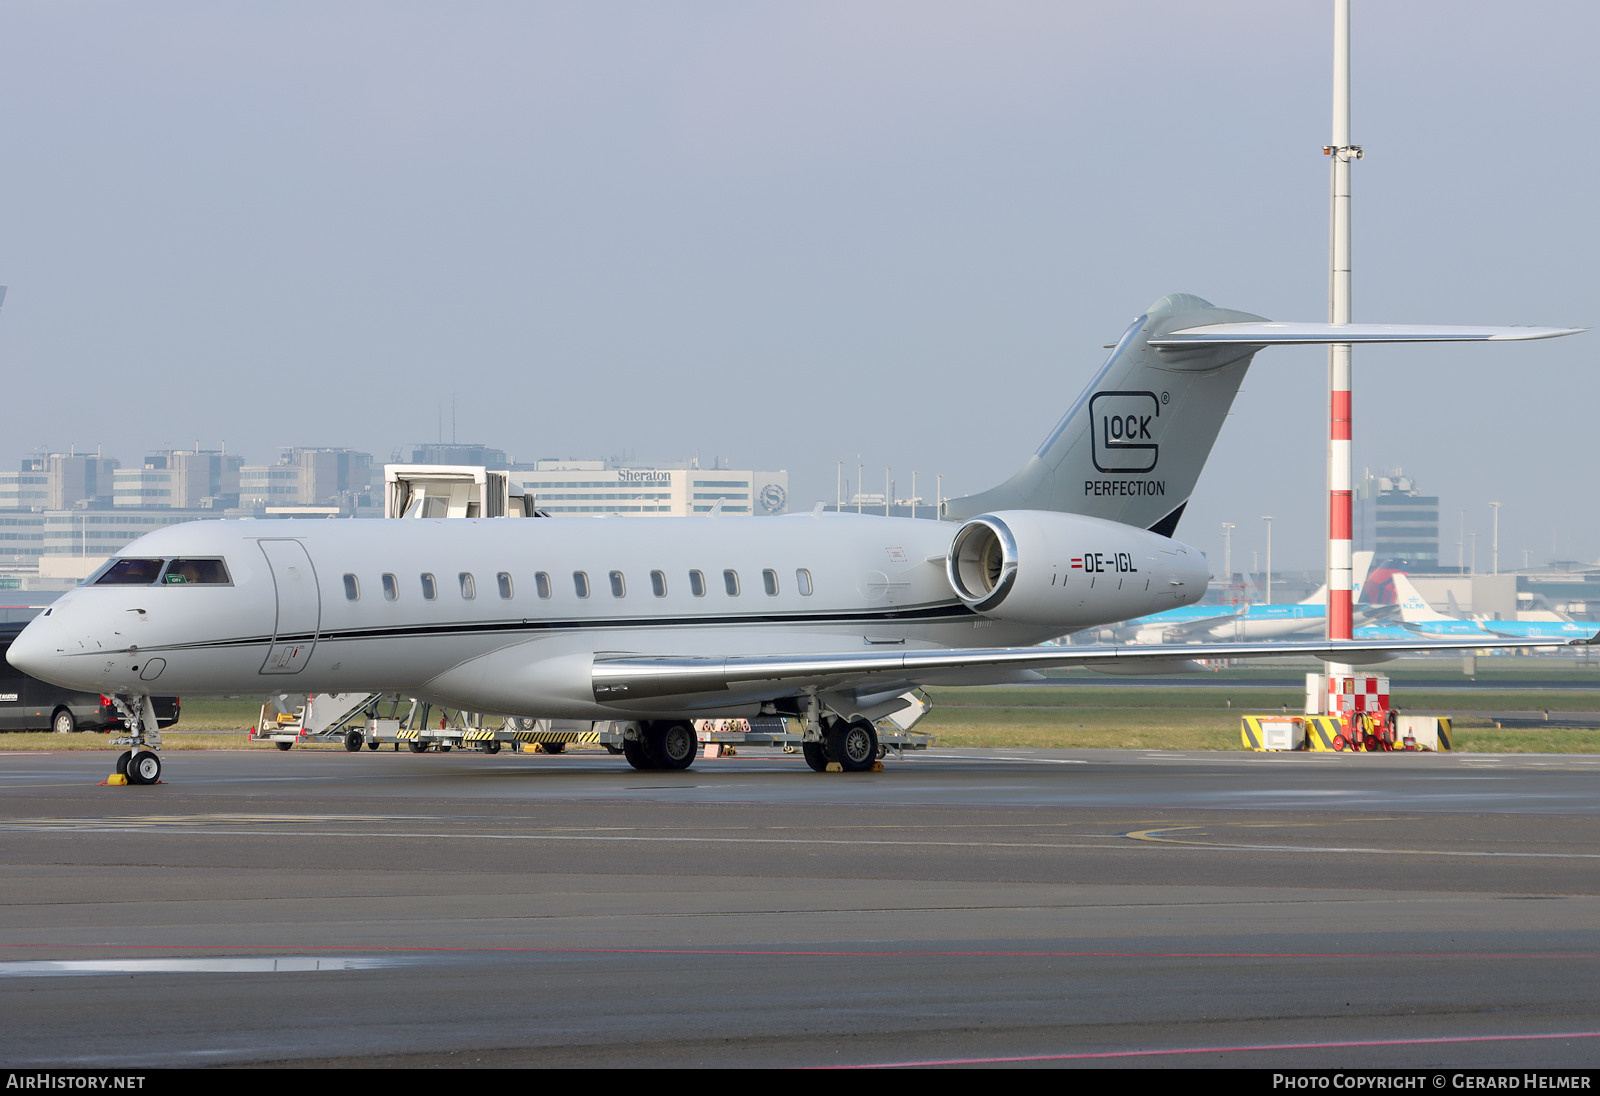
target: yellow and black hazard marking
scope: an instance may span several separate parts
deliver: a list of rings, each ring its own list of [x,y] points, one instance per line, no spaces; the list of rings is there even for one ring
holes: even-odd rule
[[[419,739],[421,731],[415,729],[402,729],[395,732],[396,741],[414,741]]]
[[[514,739],[519,742],[542,743],[575,743],[598,744],[601,740],[599,731],[585,731],[559,732],[520,731],[514,732]]]
[[[1241,722],[1241,739],[1243,747],[1248,750],[1259,751],[1264,750],[1262,734],[1259,726],[1261,717],[1251,716],[1244,716]]]
[[[1244,715],[1241,720],[1241,741],[1244,748],[1259,752],[1278,752],[1267,745],[1269,724],[1274,731],[1281,731],[1283,723],[1304,727],[1301,744],[1292,748],[1297,749],[1316,748],[1309,745],[1312,721],[1320,717],[1281,715]]]
[[[1314,751],[1343,752],[1351,748],[1346,737],[1346,727],[1343,721],[1337,717],[1321,716],[1306,717],[1306,734],[1307,748]]]
[[[487,741],[495,740],[501,732],[496,730],[469,730],[462,733],[461,739],[468,742]]]

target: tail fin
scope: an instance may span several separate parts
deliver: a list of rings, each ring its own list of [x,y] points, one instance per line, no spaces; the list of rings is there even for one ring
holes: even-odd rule
[[[1196,296],[1175,293],[1156,302],[1128,328],[1097,375],[1024,467],[1002,485],[973,495],[945,501],[942,516],[960,521],[990,510],[1034,509],[1086,514],[1172,536],[1254,354],[1265,346],[1287,345],[1544,339],[1574,333],[1578,329],[1354,324],[1276,323],[1248,314],[1218,308]]]
[[[1401,620],[1409,624],[1420,624],[1446,622],[1458,619],[1440,613],[1433,609],[1417,590],[1404,573],[1395,572],[1392,578],[1397,602],[1401,608]]]
[[[1352,558],[1352,576],[1351,589],[1360,595],[1364,590],[1368,575],[1376,553],[1371,550],[1353,551]]]
[[[960,520],[991,510],[1036,509],[1085,514],[1172,535],[1257,347],[1232,344],[1168,351],[1153,347],[1150,340],[1182,328],[1259,320],[1248,314],[1219,309],[1194,295],[1178,294],[1163,298],[1132,323],[1098,373],[1024,467],[1003,484],[978,494],[945,501],[943,517]]]

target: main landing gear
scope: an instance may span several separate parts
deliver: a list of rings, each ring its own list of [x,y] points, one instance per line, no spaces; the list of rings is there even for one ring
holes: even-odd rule
[[[818,772],[827,772],[831,763],[837,763],[841,770],[848,772],[863,772],[872,770],[878,761],[879,745],[876,729],[866,718],[853,720],[829,719],[824,721],[821,741],[803,741],[802,752],[809,767]]]
[[[117,695],[112,697],[113,703],[122,716],[128,731],[127,735],[110,740],[112,745],[126,745],[132,747],[117,758],[115,776],[122,779],[115,781],[135,785],[153,785],[161,782],[162,762],[157,751],[160,746],[160,734],[153,704],[148,696],[127,696]]]
[[[639,724],[637,730],[630,729],[624,738],[623,752],[631,767],[643,771],[686,770],[691,766],[697,755],[699,746],[698,737],[691,722],[679,720],[675,721],[646,721]]]

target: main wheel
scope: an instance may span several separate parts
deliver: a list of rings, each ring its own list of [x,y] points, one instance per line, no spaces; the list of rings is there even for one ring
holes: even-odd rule
[[[875,727],[867,720],[857,720],[849,723],[836,725],[828,731],[828,750],[847,772],[869,771],[877,760],[878,740]]]
[[[642,771],[652,771],[660,767],[655,760],[644,741],[630,738],[625,738],[623,742],[622,751],[627,761],[634,769]]]
[[[498,754],[501,749],[501,743],[497,740],[487,740],[482,743],[481,749],[486,753],[491,755]]]
[[[418,754],[427,752],[430,747],[431,743],[413,739],[408,741],[408,746],[411,752]]]
[[[152,752],[142,750],[130,758],[127,770],[129,784],[146,785],[153,785],[159,782],[161,771],[160,756]]]
[[[62,708],[55,711],[52,720],[51,727],[54,732],[61,734],[72,733],[77,729],[74,717],[69,710]]]
[[[349,730],[345,736],[344,744],[347,751],[352,753],[360,751],[365,742],[365,736],[361,731],[355,730]]]
[[[379,748],[380,744],[378,741],[371,741],[366,744],[369,751],[375,751]]]
[[[293,743],[288,741],[277,741],[275,744],[280,751],[289,751],[292,747]]]
[[[559,754],[565,751],[566,742],[555,741],[557,742],[544,742],[540,744],[541,751],[548,754]]]
[[[801,748],[804,758],[810,768],[817,772],[825,772],[829,761],[825,747],[822,742],[804,741]]]
[[[698,751],[698,738],[692,724],[684,721],[651,722],[643,728],[649,751],[658,763],[658,767],[669,770],[685,770],[693,764]]]
[[[115,767],[115,772],[119,775],[128,776],[128,769],[132,756],[131,751],[125,751],[118,756]]]

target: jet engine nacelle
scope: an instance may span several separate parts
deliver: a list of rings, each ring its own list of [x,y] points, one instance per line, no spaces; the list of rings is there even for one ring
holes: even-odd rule
[[[1197,549],[1157,534],[1104,520],[1048,511],[1003,511],[971,517],[954,535],[947,556],[947,577],[954,591],[974,611],[997,620],[1071,629],[1124,620],[1197,602],[1204,595],[1209,578],[1207,562]]]

